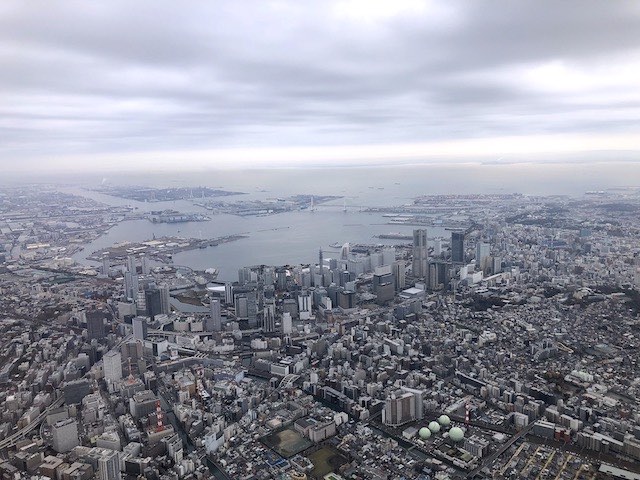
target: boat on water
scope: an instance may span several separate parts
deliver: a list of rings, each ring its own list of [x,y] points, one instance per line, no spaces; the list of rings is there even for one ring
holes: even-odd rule
[[[377,235],[377,238],[384,239],[405,240],[412,240],[414,236],[404,233],[405,234],[398,232],[392,232],[390,233]]]

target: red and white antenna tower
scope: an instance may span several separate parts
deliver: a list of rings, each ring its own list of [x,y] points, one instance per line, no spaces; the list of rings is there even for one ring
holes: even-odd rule
[[[164,414],[161,408],[161,404],[159,399],[156,402],[156,417],[157,421],[156,432],[160,432],[164,430],[165,428],[163,422],[164,418]]]

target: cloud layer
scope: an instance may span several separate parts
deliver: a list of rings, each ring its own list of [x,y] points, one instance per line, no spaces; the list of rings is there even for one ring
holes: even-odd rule
[[[422,150],[463,139],[481,139],[481,145],[507,137],[549,140],[545,152],[564,151],[557,138],[570,138],[580,151],[580,138],[594,140],[600,150],[625,149],[639,139],[640,97],[640,3],[621,1],[474,1],[360,0],[328,1],[230,0],[177,2],[158,0],[92,2],[67,0],[42,3],[10,0],[0,3],[0,161],[6,167],[36,162],[43,165],[74,164],[90,167],[101,157],[116,165],[157,151],[179,162],[191,157],[224,165],[226,152],[242,148],[246,164],[266,162],[282,148],[305,152],[316,146],[321,154],[291,156],[291,163],[313,161],[319,155],[340,157],[341,144],[366,150],[383,144],[385,155],[394,156],[393,146],[421,145]],[[499,147],[479,153],[500,153]]]

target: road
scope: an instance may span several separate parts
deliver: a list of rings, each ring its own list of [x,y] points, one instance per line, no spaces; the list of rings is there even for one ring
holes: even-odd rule
[[[65,398],[61,397],[55,401],[35,418],[34,421],[8,437],[0,441],[0,450],[14,446],[18,441],[39,426],[41,423],[51,411],[62,406]]]

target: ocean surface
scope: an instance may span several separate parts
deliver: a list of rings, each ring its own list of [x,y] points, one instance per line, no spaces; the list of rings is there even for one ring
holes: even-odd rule
[[[258,264],[278,265],[306,263],[316,260],[319,248],[323,248],[326,257],[331,257],[333,250],[328,245],[335,243],[404,243],[377,239],[374,235],[392,232],[410,233],[415,226],[387,225],[388,219],[379,214],[360,211],[365,207],[396,206],[410,203],[416,196],[429,194],[500,193],[521,193],[529,195],[561,195],[580,196],[586,192],[640,184],[640,164],[603,164],[590,165],[578,164],[534,164],[500,165],[460,164],[449,166],[419,166],[351,168],[176,172],[157,172],[115,175],[107,174],[55,177],[39,180],[48,183],[59,182],[63,191],[85,196],[110,205],[131,205],[141,211],[173,209],[183,212],[209,213],[187,200],[147,203],[110,196],[87,190],[100,184],[153,186],[157,187],[206,186],[247,193],[239,196],[224,197],[225,201],[282,197],[297,194],[332,195],[345,197],[347,212],[343,211],[343,199],[317,206],[316,212],[300,211],[261,217],[242,217],[230,215],[212,215],[210,221],[173,224],[153,224],[146,220],[121,222],[73,257],[78,261],[89,264],[85,257],[93,251],[124,241],[141,241],[166,235],[200,238],[211,238],[234,234],[247,234],[248,238],[213,247],[179,253],[174,256],[174,263],[198,269],[218,268],[220,280],[236,280],[239,267]],[[441,228],[429,228],[428,237],[448,237],[450,233]]]

